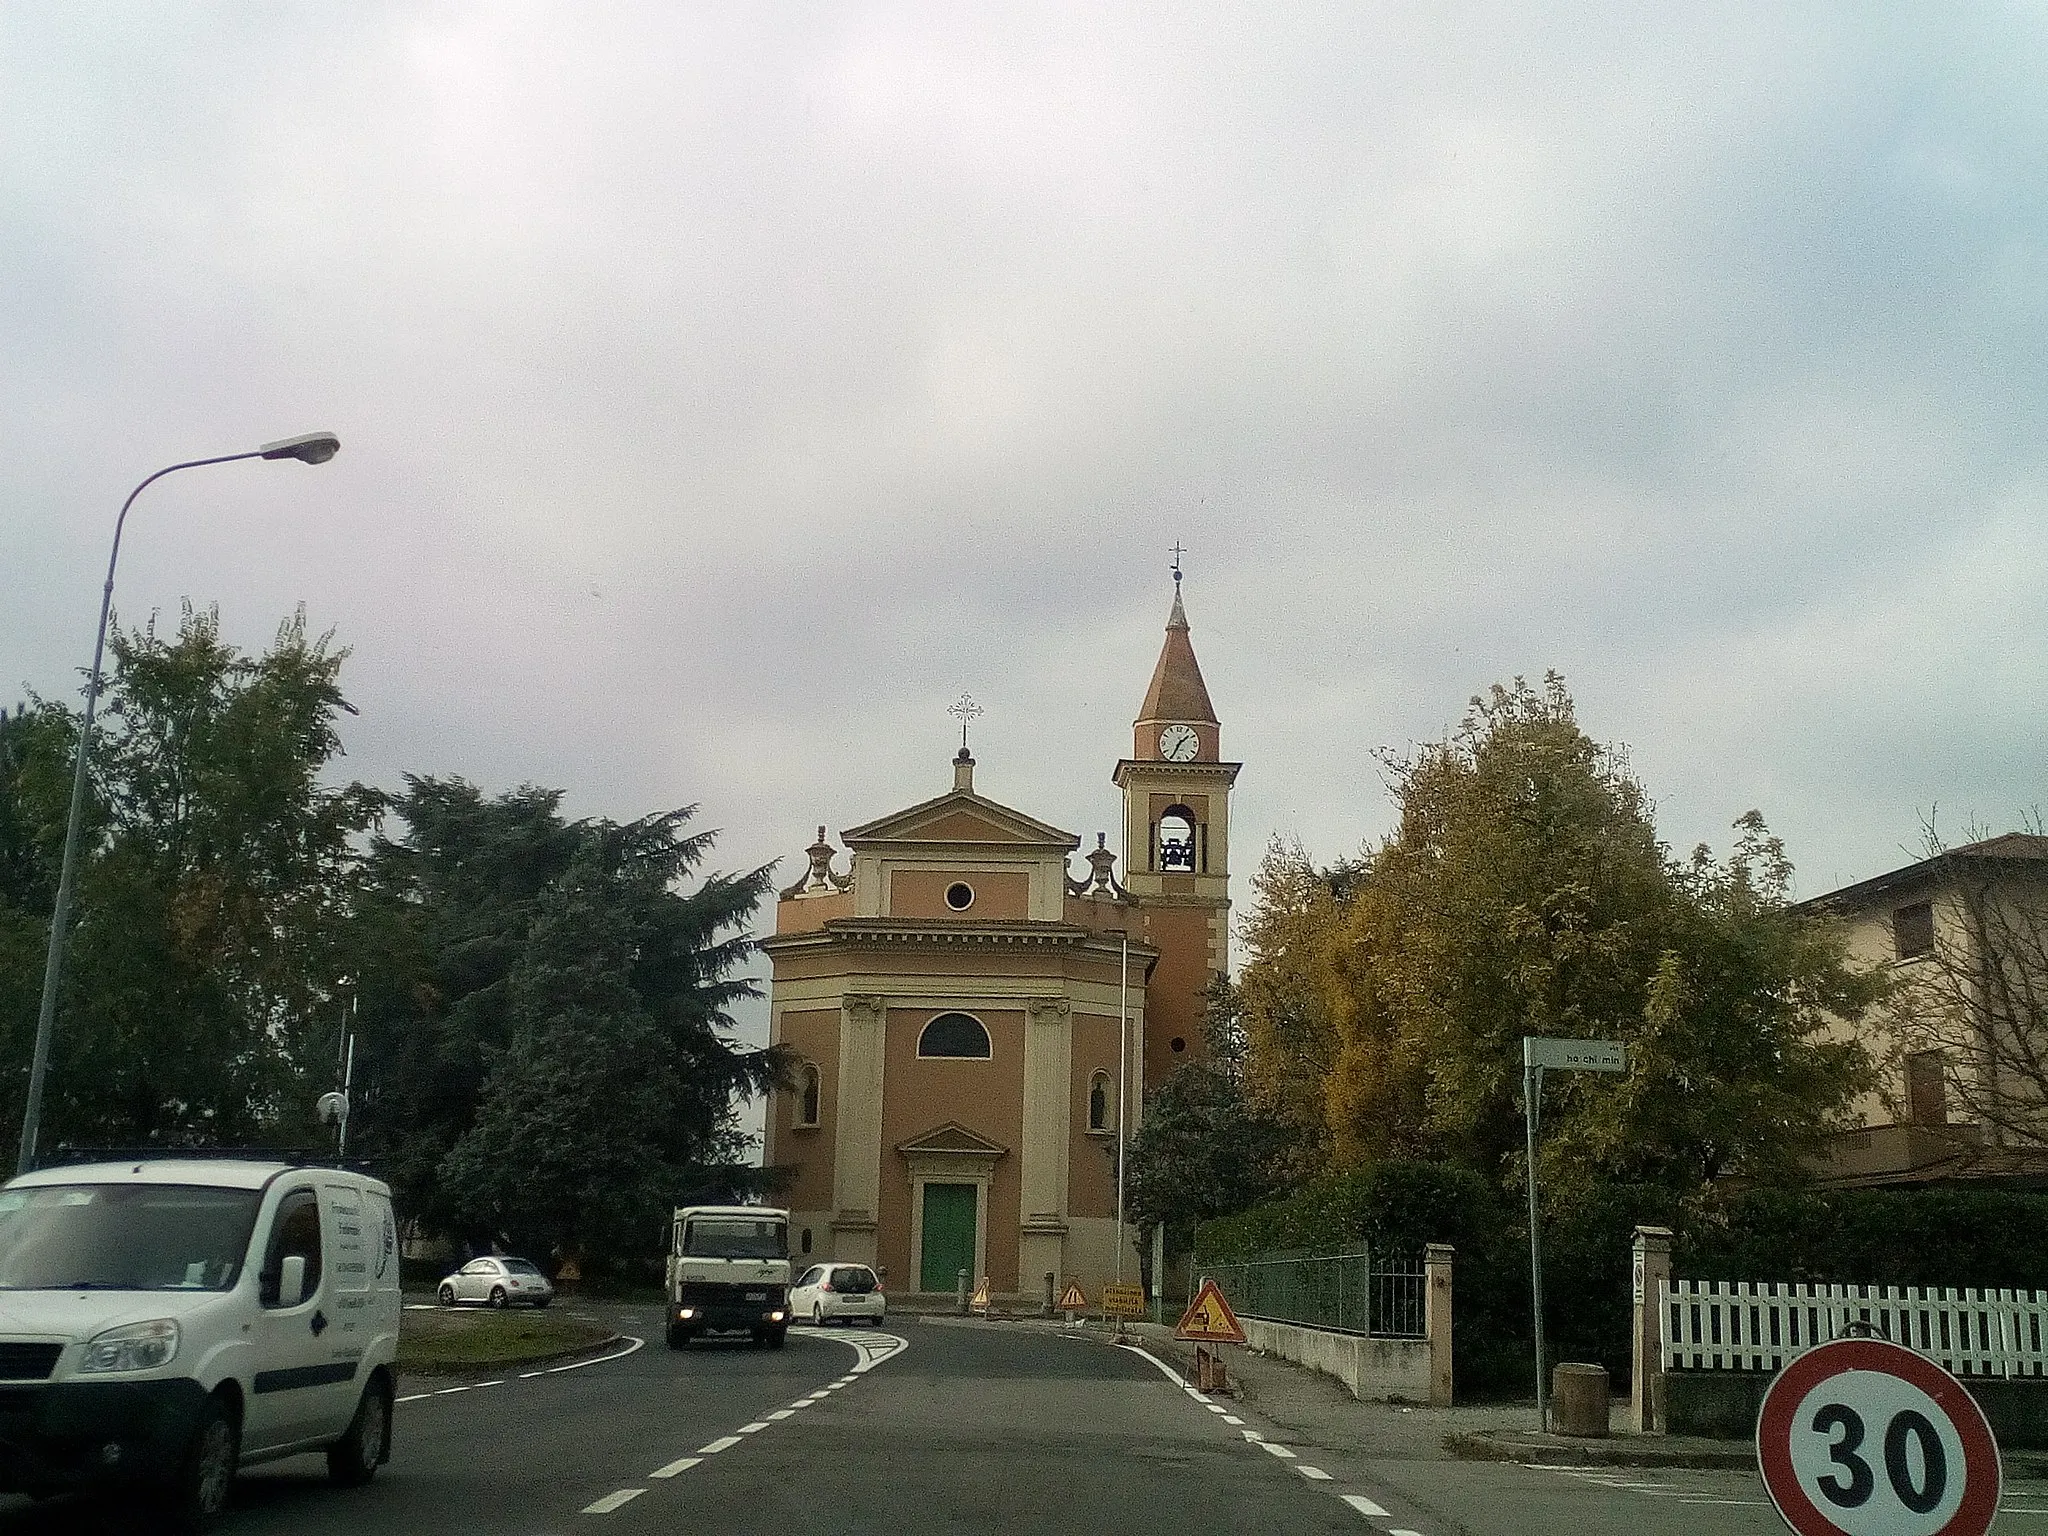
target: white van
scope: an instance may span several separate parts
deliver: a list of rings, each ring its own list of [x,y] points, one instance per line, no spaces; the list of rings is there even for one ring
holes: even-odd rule
[[[322,1449],[335,1482],[360,1485],[389,1457],[400,1300],[397,1236],[387,1185],[354,1172],[245,1156],[90,1163],[42,1169],[0,1186],[0,1490],[35,1494],[120,1483],[153,1485],[167,1492],[183,1529],[204,1530],[224,1513],[237,1466]]]

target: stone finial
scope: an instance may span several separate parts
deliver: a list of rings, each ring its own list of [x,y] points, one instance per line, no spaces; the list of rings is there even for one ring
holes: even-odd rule
[[[972,793],[974,788],[973,781],[973,773],[975,762],[968,749],[964,744],[954,759],[954,787],[956,792]]]
[[[780,895],[785,899],[841,893],[848,888],[851,879],[837,876],[832,869],[834,850],[827,839],[825,825],[817,828],[817,839],[807,850],[809,865],[805,877]]]

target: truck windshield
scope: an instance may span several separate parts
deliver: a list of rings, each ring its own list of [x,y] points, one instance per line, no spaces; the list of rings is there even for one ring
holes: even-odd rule
[[[228,1290],[236,1283],[250,1239],[262,1192],[255,1190],[152,1184],[85,1184],[0,1191],[0,1290]]]
[[[787,1256],[786,1226],[781,1220],[758,1220],[734,1217],[706,1218],[699,1217],[686,1222],[683,1252],[687,1257],[781,1259]]]

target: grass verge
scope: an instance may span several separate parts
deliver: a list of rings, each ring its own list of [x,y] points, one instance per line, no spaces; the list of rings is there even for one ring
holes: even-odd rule
[[[562,1358],[595,1348],[616,1336],[604,1325],[535,1310],[439,1309],[402,1312],[398,1362],[400,1371],[423,1374],[461,1374],[503,1366]]]

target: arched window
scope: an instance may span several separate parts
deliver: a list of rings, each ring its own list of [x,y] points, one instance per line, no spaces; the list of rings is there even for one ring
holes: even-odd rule
[[[819,1069],[814,1064],[804,1063],[798,1069],[796,1116],[794,1124],[798,1126],[815,1126],[819,1123],[821,1084]]]
[[[980,1021],[965,1013],[945,1013],[933,1018],[922,1030],[918,1045],[918,1056],[926,1058],[990,1059],[992,1052],[988,1033]]]
[[[1112,1088],[1109,1074],[1105,1071],[1098,1070],[1091,1079],[1088,1102],[1088,1129],[1096,1132],[1112,1130],[1114,1126],[1111,1116]]]
[[[1158,825],[1158,869],[1168,872],[1179,871],[1193,873],[1196,867],[1195,816],[1187,806],[1176,804],[1162,813]]]

